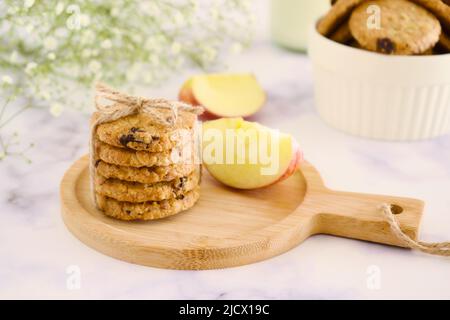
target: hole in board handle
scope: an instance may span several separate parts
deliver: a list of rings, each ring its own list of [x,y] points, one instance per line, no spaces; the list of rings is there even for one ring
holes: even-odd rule
[[[392,213],[395,215],[401,214],[404,210],[401,206],[393,204],[390,205]]]

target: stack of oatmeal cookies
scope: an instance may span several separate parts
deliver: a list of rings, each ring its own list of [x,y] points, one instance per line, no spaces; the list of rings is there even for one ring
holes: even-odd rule
[[[199,187],[201,168],[196,159],[196,135],[197,114],[189,112],[180,111],[173,126],[168,127],[157,123],[153,117],[144,113],[140,113],[126,116],[114,121],[103,123],[96,126],[92,135],[94,151],[93,183],[97,207],[107,215],[122,220],[149,220],[163,218],[191,208],[199,198]],[[173,116],[171,110],[159,110],[160,115],[167,118]],[[99,114],[95,112],[92,120],[95,121]]]

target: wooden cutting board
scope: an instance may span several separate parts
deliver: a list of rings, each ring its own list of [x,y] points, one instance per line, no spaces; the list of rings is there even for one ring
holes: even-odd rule
[[[363,194],[333,191],[325,187],[317,170],[309,162],[304,162],[300,170],[288,179],[276,185],[261,189],[248,191],[237,190],[226,187],[216,181],[204,170],[200,199],[195,207],[183,213],[160,220],[144,222],[125,222],[106,217],[94,206],[90,193],[88,157],[84,156],[73,164],[66,173],[61,183],[62,216],[69,230],[85,244],[107,255],[133,263],[162,268],[195,270],[232,267],[264,260],[290,250],[312,235],[322,233],[398,246],[403,244],[392,234],[379,209],[380,203],[392,204],[402,229],[413,239],[417,238],[424,203],[420,200],[388,196]]]

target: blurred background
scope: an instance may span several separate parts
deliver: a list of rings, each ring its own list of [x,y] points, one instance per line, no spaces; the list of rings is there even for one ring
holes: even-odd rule
[[[155,269],[123,263],[102,255],[84,246],[68,232],[60,218],[59,184],[64,173],[75,160],[88,152],[89,116],[93,109],[93,84],[100,80],[126,92],[152,97],[176,99],[184,81],[194,75],[208,72],[253,73],[268,96],[262,109],[248,119],[292,134],[298,140],[307,158],[322,174],[329,187],[349,191],[390,194],[424,199],[427,203],[421,236],[429,240],[442,241],[448,239],[450,222],[448,192],[450,185],[450,140],[448,136],[414,143],[399,143],[368,140],[348,135],[326,125],[319,117],[315,109],[312,65],[306,53],[308,32],[315,20],[330,7],[329,0],[217,0],[141,1],[73,0],[50,1],[36,0],[1,0],[0,5],[0,158],[0,298],[150,298],[223,299],[368,298],[450,298],[450,288],[445,280],[449,265],[441,260],[395,248],[326,236],[316,236],[285,254],[267,261],[234,269],[199,272],[185,272]],[[78,265],[84,274],[82,290],[72,291],[66,289],[66,269],[72,265]],[[379,288],[367,284],[374,269],[382,275]]]

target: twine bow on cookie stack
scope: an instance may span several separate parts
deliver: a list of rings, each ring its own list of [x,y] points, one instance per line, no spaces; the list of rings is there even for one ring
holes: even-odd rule
[[[95,167],[95,148],[94,143],[97,126],[103,123],[114,121],[127,116],[137,114],[145,114],[151,118],[157,124],[166,127],[171,127],[175,125],[180,111],[193,113],[197,115],[201,114],[205,110],[200,106],[194,106],[178,101],[172,101],[164,99],[152,99],[129,95],[111,88],[99,82],[96,86],[95,103],[96,114],[91,123],[90,150],[90,161],[91,189],[94,200],[96,202],[95,198],[94,184],[93,180]],[[171,110],[171,116],[167,116],[167,113],[161,112],[163,110]]]
[[[199,106],[194,106],[178,101],[171,101],[164,99],[150,99],[126,94],[113,89],[103,84],[100,83],[96,85],[95,107],[99,115],[96,122],[97,125],[103,123],[116,120],[129,115],[140,113],[144,113],[154,118],[155,122],[164,126],[173,126],[176,122],[179,111],[191,112],[196,114],[200,114],[203,112],[203,108]],[[165,118],[159,111],[161,110],[171,110],[173,117]],[[102,104],[105,100],[113,103],[111,104]]]

